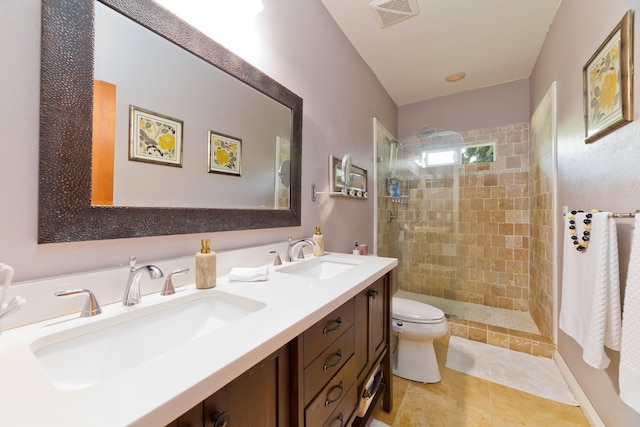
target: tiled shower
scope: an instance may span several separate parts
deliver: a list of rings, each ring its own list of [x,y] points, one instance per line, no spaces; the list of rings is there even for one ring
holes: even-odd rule
[[[401,293],[408,292],[415,297],[447,310],[451,302],[464,302],[466,307],[492,307],[511,310],[534,320],[540,334],[551,338],[552,325],[551,278],[549,210],[551,203],[548,164],[551,160],[540,146],[547,144],[533,134],[531,144],[529,123],[518,123],[497,127],[460,132],[436,132],[422,138],[412,137],[396,142],[382,131],[377,131],[378,222],[378,254],[399,258],[395,285]],[[427,167],[417,164],[424,150],[436,151],[480,144],[495,144],[495,161],[489,162]],[[394,196],[393,187],[397,181],[398,192]]]

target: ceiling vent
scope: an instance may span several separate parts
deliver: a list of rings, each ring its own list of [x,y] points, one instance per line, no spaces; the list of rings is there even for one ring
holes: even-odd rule
[[[384,28],[402,21],[418,14],[419,12],[417,0],[374,0],[368,4],[374,11],[378,19],[380,26]]]

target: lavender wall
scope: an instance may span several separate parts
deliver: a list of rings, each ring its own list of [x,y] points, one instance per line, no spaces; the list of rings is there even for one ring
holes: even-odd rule
[[[530,118],[529,103],[529,85],[528,78],[489,87],[403,106],[398,108],[398,138],[404,138],[414,135],[425,126],[443,131],[448,130],[461,131],[494,127],[507,124],[528,122]]]
[[[325,196],[315,203],[311,202],[311,183],[318,184],[320,191],[328,186],[328,156],[352,152],[354,164],[373,171],[373,116],[377,117],[395,134],[397,107],[319,1],[263,0],[264,9],[257,18],[255,30],[262,46],[246,59],[304,98],[303,131],[302,226],[280,229],[210,233],[213,250],[237,248],[285,240],[290,235],[294,237],[311,236],[315,225],[322,226],[328,251],[349,251],[355,239],[373,244],[373,199],[365,201],[334,199]],[[0,262],[10,263],[16,270],[15,280],[19,281],[110,267],[127,263],[129,256],[136,255],[141,262],[190,255],[199,250],[200,235],[189,235],[41,245],[36,244],[37,230],[40,49],[40,0],[0,0],[0,94],[0,121],[4,135],[0,139],[0,150],[4,155],[0,171],[2,202],[0,206]]]
[[[637,2],[632,0],[563,0],[530,78],[530,105],[532,111],[544,96],[553,81],[558,81],[558,205],[581,209],[595,208],[617,212],[633,211],[640,208],[640,175],[637,170],[640,159],[640,151],[637,147],[640,133],[638,98],[636,93],[634,121],[613,133],[589,145],[584,144],[582,67],[618,23],[628,9],[637,8]],[[640,415],[632,410],[619,399],[618,378],[619,353],[612,351],[608,353],[612,361],[608,370],[596,370],[583,363],[581,347],[561,331],[558,338],[558,349],[606,426],[627,427],[640,425]],[[625,282],[631,240],[632,222],[628,220],[618,220],[621,283]],[[640,44],[636,36],[634,54],[637,61]],[[637,72],[633,81],[636,91],[640,86]]]

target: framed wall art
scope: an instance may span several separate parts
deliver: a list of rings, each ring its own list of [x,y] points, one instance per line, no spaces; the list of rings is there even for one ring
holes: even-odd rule
[[[216,132],[209,130],[208,135],[209,147],[208,173],[218,173],[232,175],[241,176],[242,164],[241,150],[242,140],[238,138]]]
[[[129,160],[178,167],[182,167],[183,121],[130,105],[130,127],[129,150]]]
[[[591,143],[605,135],[633,120],[633,11],[629,10],[607,38],[596,51],[583,68],[585,136],[585,143]]]

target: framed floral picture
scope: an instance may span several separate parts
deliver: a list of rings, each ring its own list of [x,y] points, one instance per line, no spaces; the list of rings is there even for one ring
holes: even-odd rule
[[[209,145],[208,173],[217,173],[241,176],[241,164],[242,166],[241,149],[242,141],[241,139],[209,130],[208,135]]]
[[[584,103],[585,137],[585,143],[590,143],[596,140],[633,120],[633,11],[629,10],[607,38],[588,61],[583,69]]]
[[[129,160],[178,167],[182,167],[182,149],[183,121],[136,107],[130,106]]]

